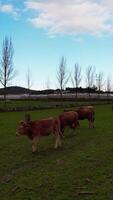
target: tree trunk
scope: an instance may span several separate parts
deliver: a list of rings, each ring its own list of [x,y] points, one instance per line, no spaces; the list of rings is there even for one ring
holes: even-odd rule
[[[78,98],[77,87],[75,93],[75,98],[77,104]]]
[[[6,86],[4,86],[4,108],[6,108]]]
[[[61,105],[62,107],[63,105],[63,94],[61,89],[60,93]]]

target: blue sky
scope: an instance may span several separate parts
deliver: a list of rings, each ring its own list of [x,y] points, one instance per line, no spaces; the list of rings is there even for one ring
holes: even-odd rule
[[[0,53],[2,46],[2,42],[5,36],[11,37],[14,47],[14,66],[18,73],[11,83],[13,85],[26,86],[26,74],[29,67],[31,73],[32,87],[34,89],[46,89],[48,80],[49,80],[49,88],[55,88],[58,86],[56,74],[62,55],[67,59],[67,70],[73,72],[75,63],[79,63],[82,68],[82,79],[83,77],[82,85],[85,86],[85,71],[88,66],[91,65],[95,66],[97,73],[103,71],[105,80],[109,74],[112,78],[113,68],[113,0],[24,0],[0,0]],[[72,86],[71,81],[66,86]]]

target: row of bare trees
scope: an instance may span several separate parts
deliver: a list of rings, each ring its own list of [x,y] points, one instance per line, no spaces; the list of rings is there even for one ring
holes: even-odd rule
[[[82,79],[82,69],[80,65],[76,63],[74,66],[74,71],[73,73],[69,73],[67,70],[66,64],[66,60],[63,56],[60,63],[57,72],[57,78],[59,85],[61,95],[61,99],[64,90],[70,78],[73,86],[76,90],[76,99],[78,95],[78,89],[80,86]],[[110,76],[109,75],[106,81],[105,81],[103,72],[96,73],[96,68],[91,65],[86,68],[86,72],[84,76],[85,78],[85,86],[87,87],[89,96],[90,98],[91,93],[91,89],[93,88],[97,88],[97,92],[99,96],[102,90],[103,90],[103,85],[104,87],[106,82],[106,88],[107,94],[108,96],[112,88],[112,85]]]
[[[4,101],[6,104],[6,90],[7,86],[11,80],[15,77],[16,73],[16,72],[13,66],[13,57],[14,51],[12,42],[11,38],[5,37],[3,41],[2,49],[1,53],[0,62],[0,82],[4,88]],[[62,99],[63,92],[69,80],[71,80],[71,82],[73,86],[76,90],[76,99],[78,94],[78,89],[80,86],[81,82],[83,78],[82,71],[82,69],[80,65],[76,63],[74,66],[74,72],[72,73],[68,72],[67,66],[66,63],[66,59],[63,55],[57,70],[57,79],[59,86],[61,98]],[[96,87],[99,95],[105,83],[103,72],[96,73],[96,68],[91,65],[86,68],[85,78],[86,86],[88,89],[88,93],[90,97],[91,89],[91,88]],[[29,68],[26,75],[27,83],[27,87],[30,92],[30,90],[32,85],[31,74],[30,70]],[[108,93],[109,94],[110,93],[112,84],[111,83],[111,79],[112,78],[108,77],[106,83],[106,90]]]

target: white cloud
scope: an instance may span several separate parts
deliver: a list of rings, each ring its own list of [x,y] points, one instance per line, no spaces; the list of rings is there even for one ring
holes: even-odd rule
[[[31,0],[27,0],[25,3],[26,8],[29,10],[33,10],[35,13],[36,17],[32,17],[28,20],[35,26],[33,27],[46,29],[50,35],[65,34],[75,35],[86,34],[94,35],[99,36],[106,33],[113,33],[113,0]]]
[[[1,12],[13,15],[15,17],[17,17],[18,14],[17,11],[12,4],[4,4],[0,3],[0,12]]]

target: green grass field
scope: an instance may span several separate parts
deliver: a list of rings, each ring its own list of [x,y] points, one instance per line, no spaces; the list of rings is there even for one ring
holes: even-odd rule
[[[31,142],[25,137],[21,137],[17,138],[15,135],[17,125],[20,120],[24,118],[25,112],[0,113],[0,200],[72,200],[113,200],[113,113],[111,110],[111,105],[103,105],[99,106],[95,106],[95,129],[88,129],[88,121],[80,121],[81,127],[75,131],[68,129],[66,130],[62,148],[54,151],[54,137],[50,136],[46,138],[42,138],[39,143],[38,150],[35,155],[32,154],[31,149]],[[30,112],[33,119],[44,118],[58,115],[63,110],[53,109],[37,111]]]

